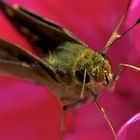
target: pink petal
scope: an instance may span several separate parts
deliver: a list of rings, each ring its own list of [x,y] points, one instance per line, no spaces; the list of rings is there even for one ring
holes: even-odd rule
[[[122,126],[117,135],[117,140],[126,140],[126,138],[128,127],[130,127],[130,124],[131,126],[134,122],[135,123],[140,120],[140,113],[138,113],[135,115]]]

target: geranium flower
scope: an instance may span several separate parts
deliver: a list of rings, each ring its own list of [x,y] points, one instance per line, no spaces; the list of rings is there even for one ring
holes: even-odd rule
[[[56,98],[48,92],[46,88],[21,80],[9,77],[0,77],[0,139],[3,140],[41,140],[60,140],[60,128],[61,108]],[[18,3],[24,7],[32,10],[44,17],[46,17],[64,26],[74,33],[79,38],[90,46],[96,51],[101,50],[117,24],[124,11],[127,4],[127,0],[123,1],[119,0],[100,0],[102,1],[96,0],[76,0],[78,1],[70,0],[23,0],[25,1],[17,0],[6,0],[9,4]],[[105,109],[117,133],[122,125],[135,114],[140,111],[140,88],[139,84],[140,78],[140,73],[132,71],[126,68],[121,74],[119,79],[116,84],[116,87],[113,94],[105,90],[102,95],[100,101],[101,104]],[[67,113],[66,120],[66,125],[73,128],[67,130],[63,140],[94,140],[92,139],[101,140],[112,140],[112,135],[106,123],[100,115],[94,104],[89,103],[74,111],[74,116],[71,118]],[[112,66],[112,71],[115,71],[119,63],[125,63],[132,64],[136,66],[140,66],[140,53],[139,46],[140,26],[138,26],[121,39],[121,40],[112,46],[108,53]],[[3,15],[0,11],[1,24],[0,33],[0,37],[4,38],[25,48],[34,53],[31,47],[21,34],[19,34],[6,18]],[[139,12],[140,4],[140,0],[133,0],[129,12],[128,16],[120,31],[123,32],[135,22],[140,16]],[[138,126],[139,120],[130,128],[128,127],[127,139],[132,140],[136,140],[139,135],[140,125]],[[124,125],[121,130],[125,130],[128,125]]]

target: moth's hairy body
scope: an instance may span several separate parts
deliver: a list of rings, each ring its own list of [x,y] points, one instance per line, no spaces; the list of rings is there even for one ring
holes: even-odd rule
[[[74,71],[73,71],[76,64],[75,64],[77,59],[78,59],[81,53],[81,51],[86,50],[84,46],[83,45],[75,44],[74,46],[69,43],[68,43],[64,45],[68,45],[65,47],[63,47],[64,44],[61,46],[57,47],[57,51],[53,52],[50,52],[49,55],[44,58],[44,62],[47,62],[52,68],[55,72],[56,77],[57,81],[54,81],[55,85],[51,83],[52,84],[48,86],[51,87],[51,90],[54,91],[55,95],[66,104],[67,104],[71,101],[76,101],[80,94],[81,90],[81,84],[78,83],[75,79]]]
[[[110,67],[108,60],[106,59],[102,56],[86,46],[79,44],[75,44],[70,42],[66,42],[68,43],[63,44],[58,47],[57,46],[57,51],[53,52],[53,51],[48,54],[44,59],[44,62],[48,62],[46,63],[51,66],[55,73],[57,81],[53,81],[52,88],[51,85],[49,85],[59,99],[62,101],[63,105],[66,105],[71,104],[79,100],[80,94],[81,94],[82,84],[77,81],[75,73],[77,70],[84,69],[87,67],[87,73],[89,76],[91,80],[87,85],[84,90],[85,94],[84,98],[92,100],[94,96],[89,92],[99,93],[100,89],[106,85],[103,85],[106,81],[105,77],[99,77],[104,73],[104,69],[99,65],[94,66],[93,64],[99,63],[99,60],[107,65],[103,67],[108,67],[108,70],[107,75],[111,74]],[[95,66],[96,69],[100,69],[99,73],[95,73],[101,75],[98,75],[98,81],[93,78],[94,72],[91,72],[91,68],[93,70]],[[57,84],[54,86],[55,82]],[[92,66],[87,66],[90,65]]]

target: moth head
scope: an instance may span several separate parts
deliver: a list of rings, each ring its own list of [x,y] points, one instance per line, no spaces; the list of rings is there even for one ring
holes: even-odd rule
[[[91,82],[102,83],[106,85],[108,85],[110,80],[111,69],[110,64],[107,58],[98,53],[93,53],[92,55],[88,55],[80,59],[78,63],[77,64],[76,70],[75,73],[76,80],[82,84],[84,79],[84,72],[85,74],[85,84],[87,84]],[[86,74],[85,72],[86,69]]]

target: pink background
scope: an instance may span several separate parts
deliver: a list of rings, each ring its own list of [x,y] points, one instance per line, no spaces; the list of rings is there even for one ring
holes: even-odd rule
[[[60,140],[60,124],[61,108],[56,98],[48,92],[45,88],[22,80],[18,80],[14,78],[0,76],[0,139],[5,140]],[[95,50],[101,50],[118,22],[125,9],[128,0],[121,1],[123,0],[85,0],[35,0],[4,0],[11,4],[18,3],[27,8],[64,26],[74,33],[77,37],[86,43]],[[128,69],[125,69],[121,74],[120,78],[117,82],[114,92],[104,91],[100,100],[101,105],[104,107],[115,128],[116,132],[120,129],[121,126],[135,114],[140,111],[140,73],[135,72]],[[112,135],[108,127],[98,112],[94,105],[89,103],[79,109],[74,111],[74,115],[72,117],[69,112],[66,115],[66,124],[68,128],[66,132],[64,140],[91,140],[95,139],[102,140],[112,140]],[[140,67],[140,49],[139,45],[140,29],[140,24],[134,30],[130,32],[110,49],[108,53],[112,66],[113,71],[115,70],[119,63],[126,63],[135,65]],[[12,42],[20,45],[28,50],[33,52],[30,45],[11,25],[0,10],[0,37],[4,38]],[[127,20],[124,23],[120,31],[122,32],[135,22],[140,16],[138,12],[140,8],[140,0],[133,0]],[[139,135],[140,124],[139,122],[130,126],[127,138],[129,140],[136,140]]]

